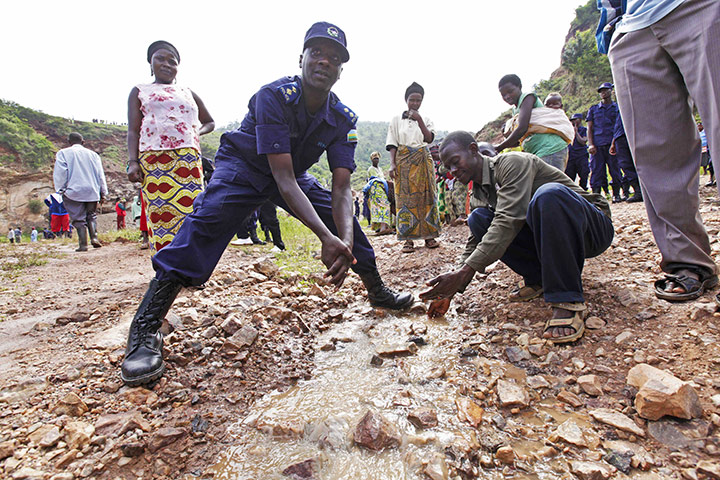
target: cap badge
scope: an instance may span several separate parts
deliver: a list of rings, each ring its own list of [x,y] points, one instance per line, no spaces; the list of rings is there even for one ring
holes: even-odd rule
[[[337,38],[339,35],[337,28],[333,27],[328,27],[327,32],[330,35]]]

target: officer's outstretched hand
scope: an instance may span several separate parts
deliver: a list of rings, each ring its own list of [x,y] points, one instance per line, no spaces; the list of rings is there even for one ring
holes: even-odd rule
[[[357,262],[353,256],[350,247],[336,236],[330,236],[327,240],[322,242],[321,259],[323,263],[328,269],[323,276],[328,278],[328,282],[338,287],[342,285],[346,277],[350,267]]]
[[[433,287],[419,294],[422,300],[431,300],[447,298],[452,298],[456,293],[464,291],[465,287],[469,284],[476,272],[469,266],[465,265],[458,270],[440,275],[426,282],[426,285]]]

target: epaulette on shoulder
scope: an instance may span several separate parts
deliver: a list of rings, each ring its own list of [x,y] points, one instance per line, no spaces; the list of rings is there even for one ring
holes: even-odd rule
[[[297,99],[300,94],[300,88],[297,82],[291,82],[278,86],[277,89],[284,97],[286,103],[292,103]]]
[[[341,102],[337,101],[331,106],[338,111],[349,120],[354,124],[357,122],[358,116],[348,107]]]

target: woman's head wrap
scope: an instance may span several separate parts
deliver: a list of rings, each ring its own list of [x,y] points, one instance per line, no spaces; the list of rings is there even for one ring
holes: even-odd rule
[[[422,86],[415,82],[413,82],[406,90],[405,94],[405,98],[406,102],[407,100],[411,94],[415,93],[419,93],[423,98],[424,96],[424,90]]]
[[[176,58],[178,63],[180,63],[180,56],[178,51],[170,42],[159,40],[152,43],[148,48],[147,55],[147,59],[148,63],[151,63],[152,56],[156,51],[160,49],[164,49],[168,50],[173,53]]]

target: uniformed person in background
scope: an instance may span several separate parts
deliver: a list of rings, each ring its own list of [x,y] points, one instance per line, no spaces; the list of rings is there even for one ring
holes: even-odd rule
[[[156,273],[132,322],[121,373],[124,382],[130,386],[148,383],[162,376],[164,369],[162,354],[162,334],[158,331],[165,315],[183,286],[199,285],[207,281],[236,230],[238,219],[244,219],[268,199],[294,215],[316,234],[322,243],[321,258],[327,269],[325,275],[330,283],[340,287],[351,268],[362,278],[372,305],[393,309],[402,309],[414,303],[411,293],[397,294],[384,285],[377,269],[373,250],[353,215],[350,176],[355,168],[354,153],[357,141],[356,115],[331,92],[349,56],[344,32],[335,25],[321,22],[313,24],[306,34],[300,61],[301,76],[282,78],[261,88],[249,101],[249,109],[239,129],[224,133],[215,160],[215,172],[205,191],[195,199],[194,208],[171,243],[156,254],[152,260]],[[326,152],[332,174],[332,192],[324,189],[307,171]]]

